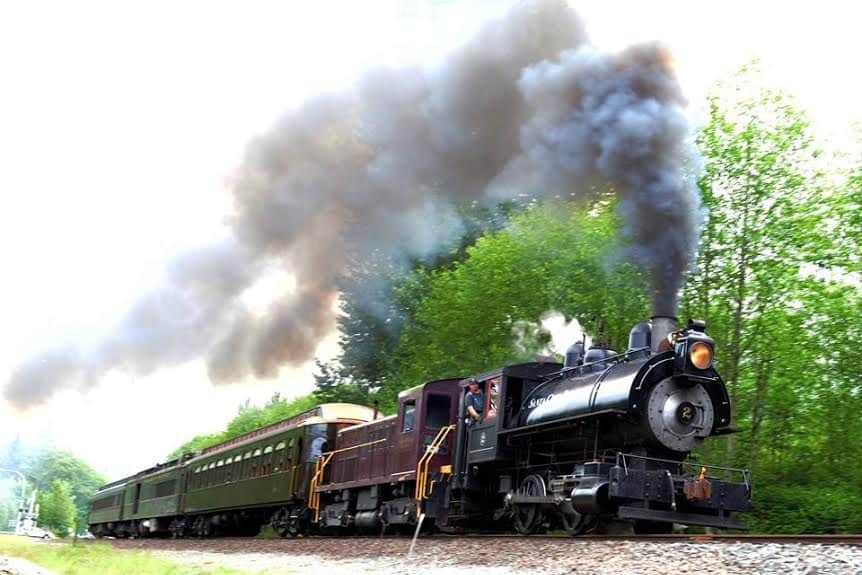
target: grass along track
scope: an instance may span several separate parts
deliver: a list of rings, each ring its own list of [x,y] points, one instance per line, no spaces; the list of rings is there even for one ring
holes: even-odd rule
[[[68,540],[44,541],[13,535],[0,535],[0,556],[21,558],[59,575],[239,575],[244,572],[235,569],[216,567],[211,568],[186,565],[155,556],[144,550],[127,550],[115,548],[107,542],[95,541],[79,541],[76,545]]]

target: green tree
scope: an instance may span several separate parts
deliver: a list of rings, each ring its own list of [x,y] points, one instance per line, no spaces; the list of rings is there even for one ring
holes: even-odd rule
[[[448,268],[416,271],[413,283],[405,283],[403,298],[414,299],[415,311],[412,323],[405,328],[391,357],[381,399],[385,407],[391,408],[397,391],[432,379],[467,375],[510,362],[526,359],[536,352],[538,341],[520,349],[514,343],[514,332],[523,321],[536,322],[547,311],[556,310],[571,318],[575,317],[592,331],[600,318],[605,326],[605,336],[612,345],[626,346],[628,331],[633,323],[648,316],[647,290],[643,275],[622,260],[618,243],[619,221],[610,202],[605,200],[591,204],[559,203],[536,206],[514,217],[507,228],[484,236],[466,250],[466,258]]]
[[[253,406],[248,402],[239,407],[236,416],[226,424],[225,428],[222,432],[199,435],[184,443],[168,455],[168,459],[175,459],[187,453],[195,453],[207,447],[238,436],[258,428],[296,415],[312,408],[319,403],[313,394],[304,395],[290,400],[283,399],[279,394],[274,394],[263,407]]]
[[[335,362],[323,363],[318,361],[315,375],[316,387],[313,393],[314,397],[322,403],[333,402],[345,402],[370,405],[375,401],[375,393],[378,387],[370,387],[368,380],[357,380],[353,375],[350,370]]]
[[[85,518],[89,510],[89,499],[105,481],[104,477],[95,471],[81,459],[68,451],[53,449],[46,449],[31,460],[26,467],[26,473],[33,481],[36,488],[43,492],[53,489],[54,481],[61,480],[69,489],[76,509],[76,513],[79,518]]]
[[[51,484],[50,490],[38,493],[39,517],[38,521],[40,525],[49,529],[59,537],[67,537],[74,528],[76,515],[75,502],[69,485],[65,480],[55,479]]]
[[[460,237],[446,237],[447,245],[429,255],[410,258],[396,250],[374,250],[359,257],[353,254],[344,274],[339,280],[341,314],[338,321],[340,352],[337,358],[326,364],[318,363],[315,395],[322,401],[347,401],[370,405],[381,387],[386,373],[388,359],[397,345],[403,328],[412,322],[419,293],[426,286],[421,271],[445,269],[466,258],[466,250],[482,235],[502,228],[514,216],[532,202],[527,198],[519,202],[506,202],[490,207],[474,204],[455,205],[460,221]]]
[[[837,516],[850,510],[862,487],[860,462],[860,372],[862,294],[852,272],[858,264],[859,197],[854,176],[844,179],[816,146],[807,117],[787,95],[762,86],[756,67],[747,68],[709,99],[710,119],[698,137],[706,168],[700,184],[709,213],[697,266],[686,284],[682,315],[705,317],[717,345],[717,365],[730,389],[739,434],[709,443],[702,451],[704,460],[751,467],[756,486],[766,486],[755,498],[754,526],[763,530],[844,530],[852,528]],[[801,520],[790,522],[779,506],[795,510]]]

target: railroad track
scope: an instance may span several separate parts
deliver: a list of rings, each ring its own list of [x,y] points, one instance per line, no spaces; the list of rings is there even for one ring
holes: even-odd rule
[[[642,541],[665,542],[720,543],[746,542],[751,543],[792,543],[862,545],[862,534],[730,534],[669,534],[647,535],[613,534],[590,534],[574,537],[550,534],[530,536],[526,539],[541,538],[550,538],[574,541]],[[482,534],[473,536],[495,538],[524,537],[517,535]]]
[[[432,543],[436,541],[466,540],[471,539],[519,541],[554,540],[560,543],[597,542],[639,542],[672,543],[686,542],[691,543],[785,543],[862,546],[862,534],[670,534],[648,535],[618,534],[589,534],[573,537],[563,534],[543,534],[524,536],[515,534],[487,533],[451,534],[436,533],[420,536],[419,543]],[[169,546],[173,543],[185,546],[193,546],[197,544],[203,547],[225,543],[235,543],[244,542],[276,547],[302,541],[355,543],[360,545],[364,541],[397,540],[409,542],[409,535],[392,535],[379,536],[356,536],[334,537],[318,535],[295,539],[226,537],[201,539],[142,539],[134,540],[143,546],[150,542],[154,545],[165,544]]]

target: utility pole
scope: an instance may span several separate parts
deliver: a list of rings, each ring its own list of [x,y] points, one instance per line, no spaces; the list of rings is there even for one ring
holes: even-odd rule
[[[20,480],[21,488],[20,499],[17,508],[15,530],[16,535],[20,533],[22,525],[22,516],[25,512],[26,498],[26,479],[23,473],[16,470],[4,468],[0,468],[0,472],[4,472],[17,475]],[[32,505],[30,506],[30,511],[33,512]]]

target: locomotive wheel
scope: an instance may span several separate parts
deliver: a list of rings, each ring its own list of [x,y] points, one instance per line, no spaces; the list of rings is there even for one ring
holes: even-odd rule
[[[542,525],[544,521],[544,512],[538,504],[513,504],[514,520],[515,531],[522,535],[528,535],[536,533]],[[534,496],[545,496],[547,493],[545,482],[541,476],[532,473],[523,479],[517,492],[519,495]]]
[[[573,536],[581,535],[593,526],[594,522],[595,516],[582,514],[572,509],[572,512],[566,513],[561,513],[561,522],[564,529],[568,535]]]

